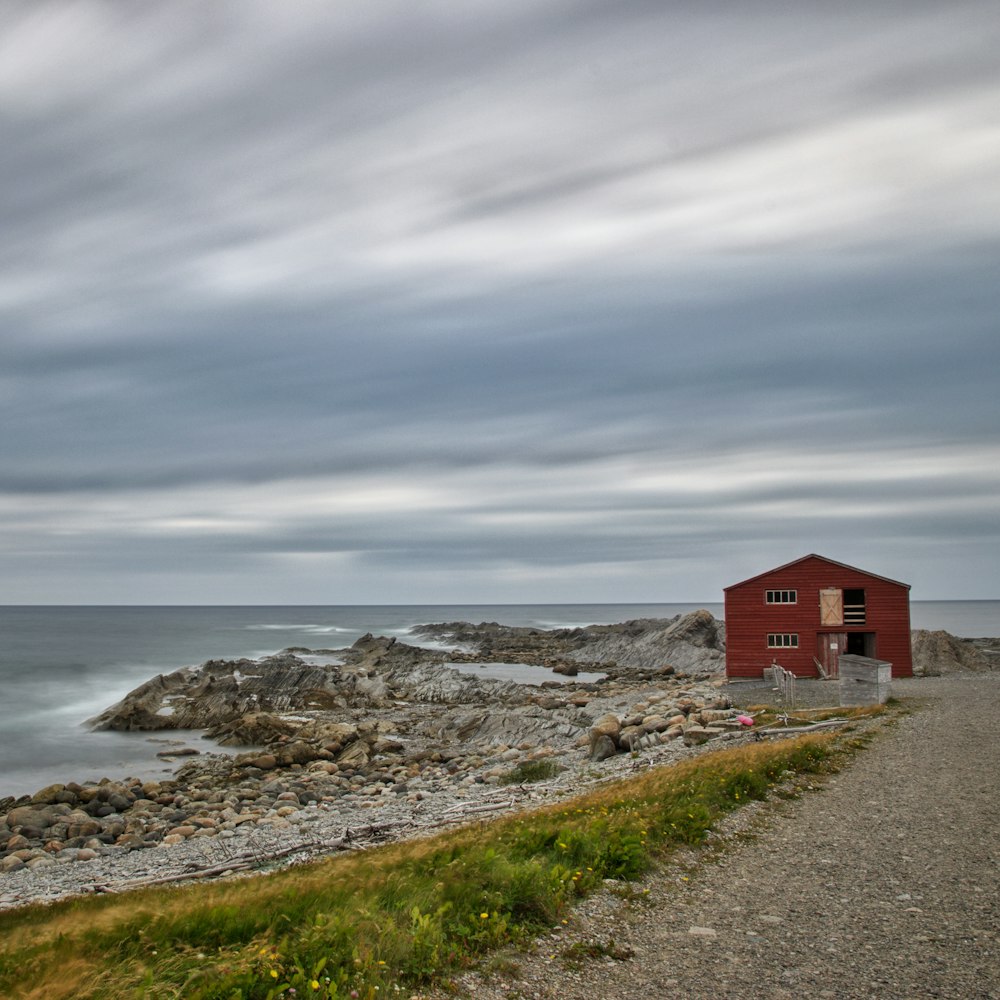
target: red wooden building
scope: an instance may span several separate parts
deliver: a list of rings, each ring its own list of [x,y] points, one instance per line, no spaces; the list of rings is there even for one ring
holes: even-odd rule
[[[913,675],[910,639],[909,586],[814,554],[810,555],[725,588],[726,672],[730,678],[760,678],[764,670],[775,662],[800,677],[821,677],[820,664],[827,675],[836,676],[839,654],[850,653],[891,662],[893,678]]]

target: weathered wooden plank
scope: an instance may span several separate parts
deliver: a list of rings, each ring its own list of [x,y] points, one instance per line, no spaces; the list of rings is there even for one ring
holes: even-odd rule
[[[891,663],[851,654],[846,654],[840,657],[840,697],[842,706],[859,706],[885,703],[889,698],[891,681]]]

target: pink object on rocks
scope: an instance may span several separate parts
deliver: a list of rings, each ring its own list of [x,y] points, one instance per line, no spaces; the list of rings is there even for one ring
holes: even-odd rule
[[[738,722],[745,726],[752,726],[754,723],[754,719],[746,715],[738,715],[736,718]]]

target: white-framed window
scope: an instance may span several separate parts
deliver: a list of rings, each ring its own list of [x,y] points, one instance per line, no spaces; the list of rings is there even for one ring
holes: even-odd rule
[[[765,604],[797,604],[797,590],[791,589],[786,590],[765,590]]]
[[[777,648],[798,648],[799,642],[799,638],[798,634],[792,633],[769,633],[767,636],[767,647],[772,649]]]

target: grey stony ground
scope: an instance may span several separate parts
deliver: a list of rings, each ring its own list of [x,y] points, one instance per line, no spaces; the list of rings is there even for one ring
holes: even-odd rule
[[[682,738],[644,748],[636,758],[624,753],[593,763],[578,742],[587,729],[570,729],[570,733],[550,746],[523,751],[498,744],[479,754],[425,761],[418,776],[403,781],[381,767],[350,782],[343,777],[335,795],[320,795],[315,786],[302,784],[316,775],[301,768],[267,772],[261,776],[260,794],[246,822],[214,824],[203,829],[183,825],[184,834],[171,834],[136,850],[95,842],[86,860],[71,860],[36,850],[42,857],[6,872],[0,860],[0,911],[34,902],[50,902],[74,895],[127,890],[154,880],[264,873],[278,865],[334,853],[338,846],[353,849],[432,834],[450,826],[481,820],[569,797],[595,784],[628,775],[638,768],[665,765],[711,749],[711,745],[687,746]],[[180,797],[153,818],[192,825],[211,822],[211,810],[224,806],[231,759],[221,758],[221,772],[201,790],[186,782],[178,793]],[[589,701],[590,712],[627,714],[635,704],[670,696],[658,687],[641,685]],[[538,784],[496,784],[498,774],[509,772],[516,763],[533,759],[551,760],[560,773]],[[463,706],[429,706],[454,720]],[[718,694],[714,684],[705,686],[705,697]],[[497,714],[515,717],[515,708]],[[552,714],[536,708],[545,718]],[[177,802],[187,803],[179,812]]]
[[[539,940],[531,954],[501,956],[484,972],[463,977],[452,996],[498,1000],[509,997],[608,1000],[642,997],[729,998],[1000,998],[1000,676],[993,672],[895,682],[893,691],[916,710],[881,730],[872,745],[838,774],[818,782],[818,790],[786,802],[747,808],[735,815],[718,849],[678,857],[635,889],[616,886],[586,902],[567,924]]]

